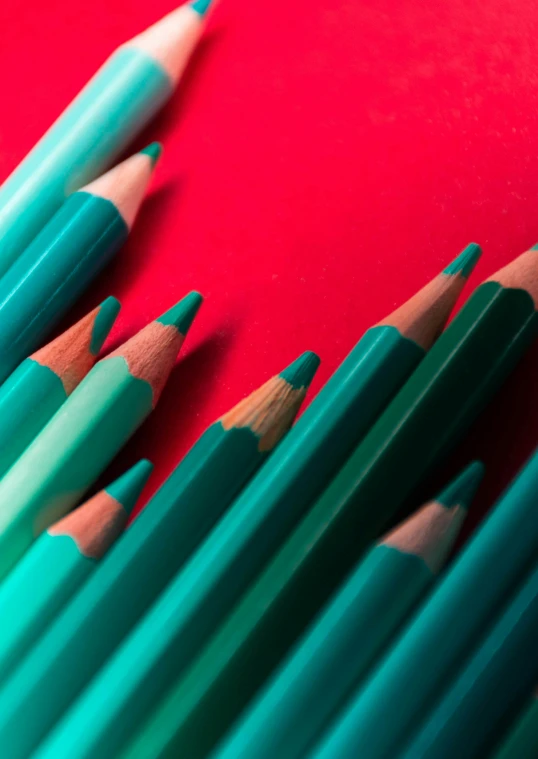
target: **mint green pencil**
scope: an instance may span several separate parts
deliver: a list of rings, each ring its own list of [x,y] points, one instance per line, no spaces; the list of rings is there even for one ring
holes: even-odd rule
[[[7,676],[96,567],[98,562],[122,532],[153,467],[149,461],[142,460],[117,480],[44,532],[0,586],[0,682],[4,681]]]
[[[120,46],[0,188],[0,277],[5,272],[59,207],[68,195],[96,177],[118,157],[173,93],[202,31],[210,0],[197,0],[182,6],[128,42]]]
[[[0,578],[5,577],[41,532],[68,512],[105,468],[123,445],[152,411],[166,382],[185,335],[201,303],[201,296],[192,292],[186,298],[115,351],[98,362],[0,482]]]

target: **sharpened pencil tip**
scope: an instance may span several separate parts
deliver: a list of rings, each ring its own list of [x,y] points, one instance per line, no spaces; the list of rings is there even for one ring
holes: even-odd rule
[[[99,310],[94,322],[90,346],[90,352],[95,356],[98,354],[110,332],[120,310],[122,304],[113,296],[109,297],[100,305]]]
[[[198,13],[203,16],[207,13],[211,6],[214,0],[194,0],[191,4],[192,9]]]
[[[156,320],[165,325],[174,325],[180,333],[185,337],[203,301],[202,295],[196,291],[192,291],[163,315]]]
[[[466,279],[470,276],[482,254],[482,251],[479,245],[475,243],[470,243],[443,271],[444,274],[453,276],[460,274]]]
[[[105,488],[106,492],[119,503],[121,504],[128,515],[130,515],[153,469],[153,465],[149,460],[143,459]]]
[[[485,469],[484,465],[479,461],[475,461],[468,466],[454,479],[447,486],[435,500],[447,508],[459,505],[466,509],[468,509],[480,484],[484,475]]]
[[[320,364],[320,358],[314,352],[308,351],[300,356],[281,372],[279,376],[285,380],[289,384],[296,389],[302,388],[306,388],[310,385],[315,374]]]
[[[140,153],[149,156],[151,160],[152,166],[154,168],[162,153],[163,149],[162,145],[157,142],[153,142],[140,151]]]

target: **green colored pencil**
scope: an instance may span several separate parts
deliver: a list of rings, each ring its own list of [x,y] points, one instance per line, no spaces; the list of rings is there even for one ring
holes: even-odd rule
[[[65,401],[94,365],[98,354],[112,327],[120,308],[119,302],[114,298],[110,297],[56,339],[23,361],[0,388],[0,478],[9,469]]]
[[[95,178],[118,157],[172,94],[202,31],[210,0],[199,0],[182,6],[136,37],[120,46],[0,188],[0,276],[4,274],[33,238],[57,210],[67,195]]]
[[[5,380],[18,364],[40,345],[53,326],[78,298],[126,240],[133,224],[161,149],[158,144],[152,144],[69,197],[0,281],[0,381]]]
[[[534,759],[538,754],[538,693],[536,690],[531,699],[527,702],[526,706],[507,735],[502,742],[497,752],[492,755],[492,759]]]
[[[0,587],[0,683],[9,674],[92,572],[101,558],[122,532],[152,469],[151,462],[142,460],[117,480],[44,532],[8,576]]]
[[[363,677],[383,651],[418,601],[431,585],[449,553],[482,475],[483,467],[475,463],[468,468],[432,502],[426,505],[372,548],[263,691],[256,698],[243,721],[225,744],[222,756],[290,759],[302,756],[357,681]],[[250,649],[247,657],[241,655],[251,634],[263,624],[267,597],[259,592],[264,585],[258,581],[222,626],[187,674],[163,701],[122,759],[139,759],[186,756],[192,759],[206,756],[239,711],[238,706],[256,691],[251,686],[258,678],[250,673],[267,654],[265,648]],[[263,642],[271,648],[272,639]]]
[[[33,713],[31,724],[24,730],[25,751],[35,746],[43,735],[76,697],[144,613],[214,524],[255,469],[259,467],[290,425],[305,395],[305,388],[294,386],[294,378],[302,374],[304,363],[310,361],[308,353],[242,401],[207,430],[103,561],[81,590],[38,643],[23,667],[24,694],[20,702],[23,714]],[[69,671],[69,679],[62,676],[65,671]]]
[[[538,483],[538,451],[509,488],[472,538],[386,657],[353,698],[330,742],[331,747],[338,747],[337,756],[355,757],[366,751],[369,759],[398,755],[431,707],[461,669],[469,653],[475,649],[495,619],[506,600],[520,582],[534,561],[538,550],[538,521],[536,517],[536,495]]]
[[[538,649],[536,645],[538,630],[538,563],[521,584],[469,659],[464,662],[463,669],[430,713],[403,755],[405,759],[455,759],[472,759],[489,755],[502,726],[506,726],[515,709],[520,706],[532,687],[538,674]],[[521,759],[521,755],[513,755],[514,759]]]
[[[40,533],[67,512],[75,504],[153,409],[165,384],[185,335],[201,303],[201,297],[196,293],[191,293],[173,308],[107,357],[98,362],[0,482],[0,577],[4,578]]]

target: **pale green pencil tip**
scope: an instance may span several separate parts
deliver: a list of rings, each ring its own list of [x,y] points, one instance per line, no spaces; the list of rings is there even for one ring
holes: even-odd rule
[[[98,354],[110,332],[120,310],[121,304],[116,298],[111,296],[106,299],[101,305],[95,319],[93,327],[90,345],[90,352],[95,356]]]
[[[447,508],[459,505],[467,510],[471,504],[479,485],[483,478],[485,469],[483,464],[479,461],[474,461],[467,467],[453,480],[448,485],[435,500]]]
[[[470,243],[443,271],[444,274],[454,276],[460,273],[464,278],[468,278],[474,269],[483,252],[477,243]]]
[[[538,250],[538,243],[537,243],[531,247],[531,250]]]
[[[174,325],[182,335],[186,335],[203,301],[202,295],[196,291],[192,291],[168,311],[156,320],[165,325]]]
[[[300,356],[280,373],[279,376],[288,382],[294,389],[306,388],[310,385],[315,374],[320,364],[320,358],[314,352],[308,351]]]
[[[139,152],[150,157],[153,168],[159,159],[162,153],[163,149],[161,144],[157,142],[153,142]]]
[[[128,515],[131,513],[153,469],[153,464],[148,460],[142,459],[105,489],[107,493],[123,506]]]
[[[194,0],[191,4],[192,9],[194,10],[202,16],[206,14],[210,8],[214,0]]]

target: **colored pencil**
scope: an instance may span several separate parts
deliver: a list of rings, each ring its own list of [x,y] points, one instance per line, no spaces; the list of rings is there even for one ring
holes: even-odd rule
[[[240,496],[134,629],[100,671],[52,734],[50,747],[43,750],[51,755],[115,757],[122,743],[128,739],[134,728],[203,643],[211,629],[227,611],[238,585],[248,581],[250,565],[266,552],[280,526],[262,513],[257,503],[255,514],[236,507],[243,500]],[[286,381],[296,389],[307,389],[320,361],[315,354],[306,353],[295,366],[293,375],[288,374]],[[25,698],[20,714],[21,724],[33,720],[34,706]],[[29,669],[27,661],[10,684],[18,694]],[[12,748],[20,730],[11,730],[14,740],[5,741],[6,733],[0,728],[0,745]],[[104,689],[107,694],[107,710],[97,703]],[[49,696],[44,689],[37,710],[41,709]],[[119,675],[122,681],[118,689],[114,684]],[[243,553],[237,551],[238,542],[243,544]],[[3,695],[10,701],[9,686]],[[4,703],[0,694],[0,712]],[[129,661],[128,672],[123,668]],[[253,520],[258,529],[252,529]],[[238,556],[243,562],[233,560]],[[16,759],[18,752],[9,759]]]
[[[121,45],[5,182],[0,191],[0,276],[4,274],[33,238],[59,208],[66,196],[95,178],[117,158],[172,94],[203,29],[205,14],[210,4],[209,0],[199,0],[182,6],[125,44]]]
[[[40,533],[70,510],[154,408],[171,370],[185,335],[201,303],[201,297],[196,293],[191,293],[173,308],[102,360],[98,362],[0,482],[0,577],[4,578]]]
[[[537,690],[529,700],[507,735],[503,740],[498,750],[492,755],[494,759],[534,759],[538,754],[538,693]]]
[[[475,651],[465,663],[462,671],[444,694],[403,754],[406,759],[455,759],[473,759],[490,755],[496,737],[531,690],[538,674],[538,648],[535,643],[538,630],[538,563],[521,584]],[[512,759],[521,759],[520,754],[514,754]]]
[[[435,500],[426,505],[375,545],[354,571],[311,629],[280,667],[276,675],[260,693],[222,750],[222,756],[290,759],[303,755],[356,682],[362,678],[387,646],[418,601],[430,587],[448,555],[482,476],[483,466],[475,463],[462,472]],[[259,670],[258,661],[266,658],[275,638],[268,637],[261,647],[250,648],[247,656],[242,655],[253,632],[263,626],[268,596],[258,591],[266,585],[258,581],[226,621],[181,682],[164,700],[122,759],[160,758],[184,755],[193,759],[206,756],[246,701],[256,693],[253,684],[262,680],[252,669]],[[283,617],[279,622],[284,628],[288,621]]]
[[[305,361],[302,357],[242,401],[209,428],[149,503],[81,590],[38,643],[23,667],[25,695],[22,704],[24,713],[33,713],[30,739],[33,746],[76,697],[143,614],[211,528],[255,469],[259,467],[290,425],[305,395],[305,388],[293,386],[296,371],[300,374]],[[61,675],[69,670],[69,679]]]
[[[8,470],[57,411],[94,365],[98,354],[112,327],[120,308],[119,302],[114,298],[110,297],[57,338],[23,361],[0,388],[0,478]]]
[[[134,155],[68,198],[57,213],[42,230],[0,281],[0,381],[5,380],[18,364],[40,345],[53,326],[78,298],[127,238],[142,201],[160,151],[160,145],[152,144],[139,153]]]
[[[521,580],[534,560],[538,549],[538,521],[536,517],[536,491],[538,484],[538,454],[536,452],[472,538],[388,654],[351,700],[329,745],[338,748],[336,756],[354,757],[366,750],[369,759],[397,755],[420,724],[428,710],[461,668],[470,652],[475,649],[507,598]]]
[[[98,562],[122,532],[152,469],[151,462],[142,460],[117,480],[44,532],[8,576],[0,587],[0,682],[3,681],[96,567]]]

